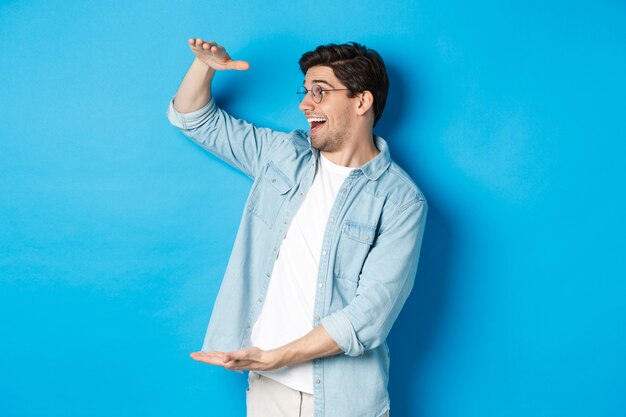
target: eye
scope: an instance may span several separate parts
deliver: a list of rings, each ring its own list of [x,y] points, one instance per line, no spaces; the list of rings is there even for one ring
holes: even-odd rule
[[[313,96],[316,96],[324,93],[324,91],[319,85],[315,84],[313,85],[312,85],[310,90]]]

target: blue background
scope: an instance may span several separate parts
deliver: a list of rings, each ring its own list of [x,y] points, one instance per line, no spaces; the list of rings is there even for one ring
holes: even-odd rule
[[[167,105],[193,58],[185,43],[191,35],[215,39],[227,46],[233,56],[251,62],[250,71],[220,74],[214,88],[220,104],[239,117],[277,129],[307,128],[294,93],[302,78],[296,63],[301,53],[323,43],[357,40],[378,50],[386,60],[392,82],[388,106],[376,132],[389,140],[393,157],[414,177],[430,201],[429,217],[415,289],[390,336],[392,417],[626,416],[626,282],[624,198],[626,135],[626,4],[620,0],[580,1],[422,1],[210,2],[38,1],[0,2],[0,416],[244,416],[244,377],[194,362],[187,355],[199,349],[250,185],[248,179],[185,140],[164,118]]]

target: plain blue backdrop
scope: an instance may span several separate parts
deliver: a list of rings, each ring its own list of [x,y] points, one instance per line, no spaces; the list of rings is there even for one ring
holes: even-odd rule
[[[623,417],[626,413],[626,233],[624,184],[626,177],[626,3],[618,0],[580,1],[395,1],[239,2],[235,1],[1,1],[0,7],[0,416],[244,416],[244,377],[192,361],[187,354],[199,349],[251,182],[245,177],[193,145],[166,122],[165,109],[193,58],[185,42],[193,35],[218,40],[236,57],[251,62],[250,71],[220,74],[214,86],[220,106],[254,123],[283,130],[307,127],[294,94],[303,77],[296,64],[301,53],[323,43],[357,40],[380,51],[387,63],[392,83],[388,106],[376,132],[388,140],[394,158],[413,176],[429,199],[430,211],[415,289],[390,336],[392,417]]]

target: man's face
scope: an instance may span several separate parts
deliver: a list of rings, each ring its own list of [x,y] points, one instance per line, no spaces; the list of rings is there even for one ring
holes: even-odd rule
[[[354,122],[355,116],[354,112],[355,98],[348,97],[349,90],[329,91],[322,93],[322,101],[316,104],[310,92],[306,94],[299,107],[303,112],[309,123],[310,129],[311,143],[313,147],[321,151],[332,152],[340,150],[346,142],[352,139],[350,135],[354,129],[350,129]],[[309,91],[315,83],[325,90],[331,89],[343,89],[347,88],[336,77],[331,67],[321,66],[313,66],[306,72],[304,85]]]

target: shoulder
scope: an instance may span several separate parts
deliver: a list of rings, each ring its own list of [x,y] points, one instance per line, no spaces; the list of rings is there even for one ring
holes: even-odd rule
[[[280,141],[284,151],[287,153],[294,153],[300,155],[311,151],[310,141],[309,138],[308,133],[302,130],[295,130],[278,135],[276,139]]]
[[[406,208],[415,204],[426,204],[426,199],[423,193],[419,187],[409,174],[396,163],[392,160],[390,165],[377,181],[370,182],[370,191],[376,195],[385,199],[387,203],[391,203],[397,210],[402,211]]]
[[[265,163],[271,162],[286,175],[294,180],[299,175],[297,174],[304,166],[303,161],[311,157],[312,153],[307,133],[298,129],[292,131],[283,133],[274,137],[272,148],[273,148],[264,162]]]
[[[294,147],[310,149],[310,140],[308,132],[298,129],[292,131],[288,133],[288,139]]]

